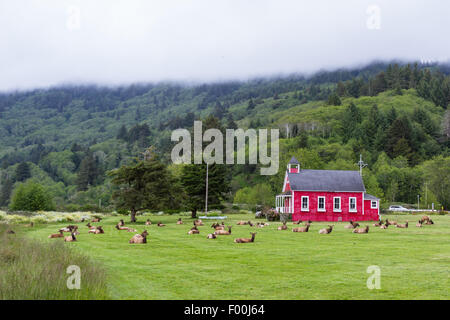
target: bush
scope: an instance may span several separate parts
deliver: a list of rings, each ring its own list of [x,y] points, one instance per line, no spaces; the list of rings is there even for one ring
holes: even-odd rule
[[[52,199],[49,194],[44,188],[44,187],[36,183],[30,181],[19,185],[16,189],[12,197],[11,206],[11,210],[37,211],[42,210],[48,211],[55,209]]]

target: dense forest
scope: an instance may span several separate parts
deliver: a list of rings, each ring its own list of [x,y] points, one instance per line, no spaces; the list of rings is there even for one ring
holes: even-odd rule
[[[280,170],[276,176],[260,176],[258,165],[220,165],[211,167],[210,203],[214,209],[224,202],[245,203],[252,205],[273,205],[275,194],[280,191],[286,163],[294,154],[303,168],[356,170],[360,153],[367,164],[363,176],[367,191],[383,199],[383,206],[393,203],[416,203],[419,194],[420,205],[450,208],[450,110],[450,68],[445,65],[433,65],[379,62],[361,68],[319,72],[311,76],[294,75],[281,77],[191,85],[173,83],[141,84],[119,87],[71,86],[0,94],[0,207],[15,209],[14,194],[24,191],[27,184],[38,185],[52,200],[48,209],[67,210],[110,210],[115,208],[111,170],[132,163],[150,146],[164,165],[164,175],[179,192],[179,198],[170,205],[173,210],[201,210],[204,205],[203,179],[206,166],[170,165],[171,131],[178,128],[192,129],[194,120],[202,119],[206,128],[280,128]]]

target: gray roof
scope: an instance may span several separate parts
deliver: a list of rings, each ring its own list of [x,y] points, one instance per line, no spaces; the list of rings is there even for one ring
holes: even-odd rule
[[[363,181],[359,171],[329,170],[300,170],[300,173],[288,173],[288,177],[291,189],[298,191],[309,191],[350,192],[365,192],[365,189]]]
[[[289,164],[299,164],[298,160],[293,156],[290,161]]]
[[[380,199],[374,196],[367,193],[364,194],[364,199],[367,200],[380,200]]]

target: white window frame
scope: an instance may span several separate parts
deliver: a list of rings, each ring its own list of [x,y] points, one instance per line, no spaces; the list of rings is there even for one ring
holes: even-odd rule
[[[377,209],[378,207],[378,201],[376,200],[371,200],[371,209]],[[375,203],[375,206],[372,205]]]
[[[301,211],[309,211],[309,196],[302,196],[301,199]],[[307,203],[307,208],[304,208],[303,205],[303,200],[305,199],[307,200],[306,205]]]
[[[326,210],[326,197],[324,196],[318,196],[317,209],[318,212],[325,212]],[[323,203],[324,207],[322,208],[320,208],[320,199],[323,199]]]
[[[357,212],[357,198],[355,197],[349,197],[349,212]],[[355,203],[355,207],[353,210],[351,207],[351,200],[354,199]]]
[[[341,197],[333,197],[333,212],[342,212],[342,201]],[[339,199],[339,209],[336,209],[335,204],[336,199]]]

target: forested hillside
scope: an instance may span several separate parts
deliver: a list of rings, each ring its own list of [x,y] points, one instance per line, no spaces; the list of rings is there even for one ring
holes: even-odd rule
[[[369,192],[382,198],[385,203],[394,202],[417,203],[417,195],[421,195],[421,205],[433,204],[450,208],[450,158],[449,149],[450,127],[450,79],[447,66],[432,65],[375,63],[361,69],[321,72],[309,77],[295,75],[268,79],[255,79],[245,82],[231,82],[191,85],[171,83],[143,84],[113,88],[89,86],[64,87],[0,94],[0,206],[8,207],[18,186],[28,181],[42,185],[53,199],[56,208],[62,210],[98,209],[98,206],[113,208],[111,196],[113,187],[108,172],[130,162],[152,144],[159,157],[169,163],[172,144],[170,140],[171,131],[178,128],[192,128],[194,119],[203,119],[207,127],[234,128],[279,128],[281,133],[280,150],[281,156],[279,173],[274,176],[260,176],[257,164],[227,166],[212,172],[212,180],[217,173],[219,189],[211,192],[211,203],[217,205],[222,201],[253,204],[273,204],[275,193],[280,191],[286,162],[293,154],[299,159],[303,168],[356,170],[360,153],[368,165],[364,170],[364,179]],[[185,175],[196,175],[187,169],[180,170],[179,166],[168,165],[175,183],[186,181]],[[180,200],[180,209],[188,205]]]

